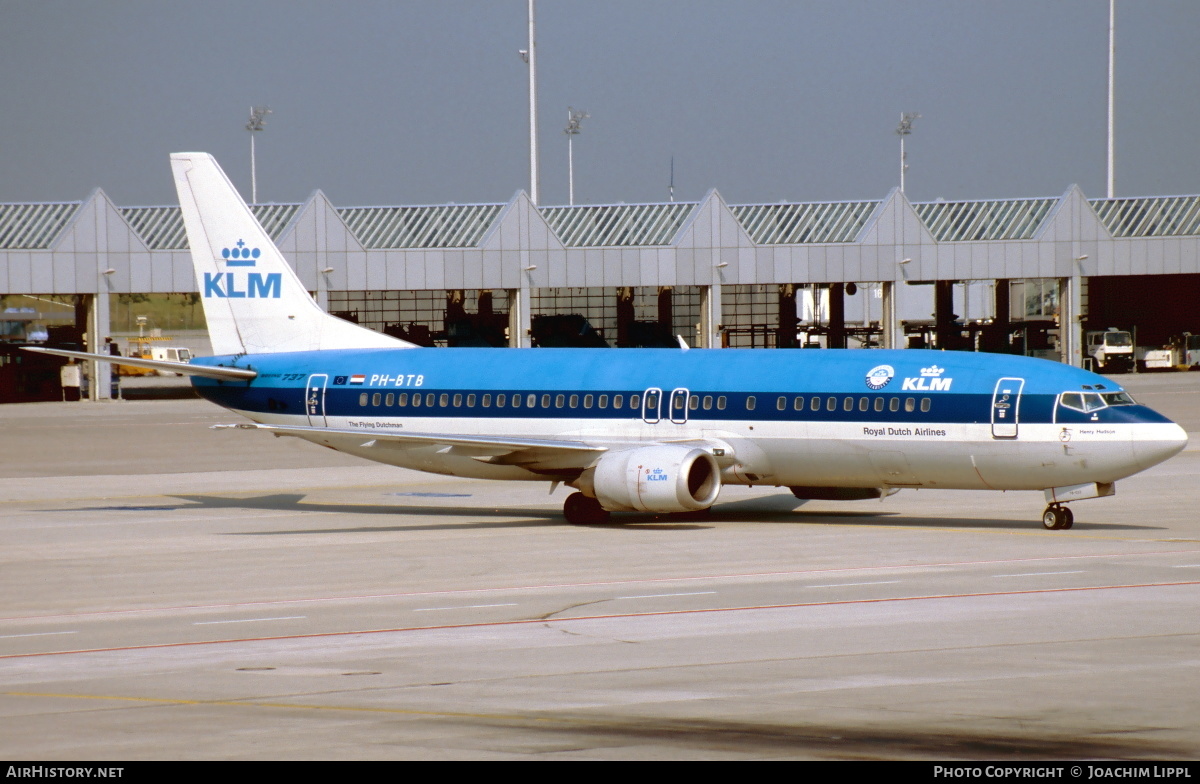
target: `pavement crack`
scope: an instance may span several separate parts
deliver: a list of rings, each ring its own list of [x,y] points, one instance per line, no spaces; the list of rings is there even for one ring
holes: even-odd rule
[[[556,611],[550,612],[541,616],[536,617],[537,620],[552,620],[554,616],[571,611],[578,608],[601,603],[608,601],[607,598],[569,605]]]

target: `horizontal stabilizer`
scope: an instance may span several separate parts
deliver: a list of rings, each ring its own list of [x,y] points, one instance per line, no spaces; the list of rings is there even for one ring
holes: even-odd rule
[[[200,365],[171,361],[120,357],[107,354],[98,354],[40,347],[22,347],[28,351],[49,354],[82,360],[108,362],[119,365],[172,372],[190,376],[197,376],[228,381],[250,381],[258,376],[257,371],[248,369]]]

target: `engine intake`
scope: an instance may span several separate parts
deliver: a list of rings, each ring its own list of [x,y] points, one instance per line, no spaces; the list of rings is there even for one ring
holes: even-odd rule
[[[597,499],[606,511],[680,512],[695,511],[707,508],[715,502],[721,488],[719,467],[713,455],[701,449],[681,446],[658,445],[605,454],[581,476],[577,483],[581,490]]]

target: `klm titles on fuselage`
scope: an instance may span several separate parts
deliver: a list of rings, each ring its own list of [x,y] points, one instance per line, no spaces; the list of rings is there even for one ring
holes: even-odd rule
[[[233,271],[212,273],[205,272],[203,278],[203,296],[221,298],[281,298],[281,273],[269,273],[247,272],[243,275]],[[247,248],[240,238],[235,246],[222,248],[222,256],[227,268],[253,268],[262,252],[259,248]]]
[[[950,391],[953,379],[942,377],[946,369],[936,365],[920,368],[920,377],[905,377],[902,382],[901,391]],[[895,375],[895,369],[889,365],[879,365],[868,371],[865,377],[866,386],[873,391],[883,390],[890,382]]]

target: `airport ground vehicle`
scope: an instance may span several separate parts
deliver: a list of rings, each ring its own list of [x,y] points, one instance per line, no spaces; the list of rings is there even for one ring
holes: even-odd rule
[[[1200,369],[1200,335],[1185,332],[1181,335],[1173,338],[1163,347],[1137,347],[1136,352],[1137,367],[1141,370],[1187,370]]]
[[[1135,358],[1133,339],[1129,332],[1112,328],[1102,331],[1089,331],[1085,335],[1087,355],[1092,359],[1095,371],[1103,373],[1133,371]]]
[[[142,334],[130,338],[128,356],[131,358],[188,363],[193,356],[191,350],[185,347],[162,345],[160,344],[173,338],[152,333],[148,335]],[[134,366],[122,363],[118,365],[120,375],[128,376],[161,375],[183,375],[177,373]]]

